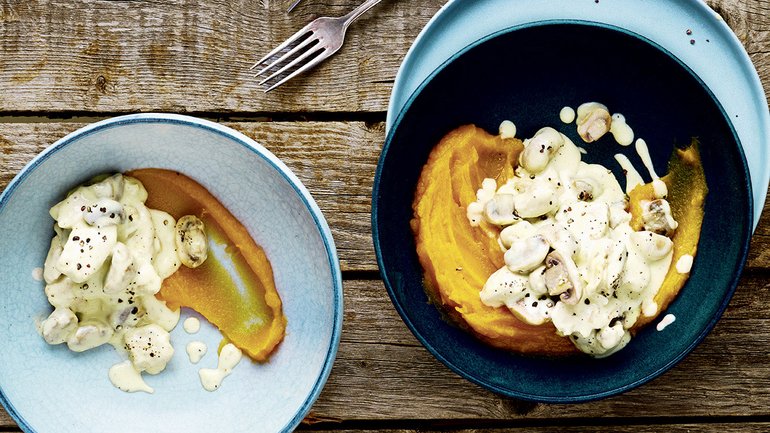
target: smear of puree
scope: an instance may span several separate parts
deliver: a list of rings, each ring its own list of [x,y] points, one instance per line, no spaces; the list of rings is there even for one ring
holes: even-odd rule
[[[266,361],[277,345],[284,339],[286,319],[282,311],[282,304],[274,283],[272,268],[268,259],[261,247],[256,244],[242,224],[213,196],[202,186],[185,175],[169,170],[149,168],[130,171],[126,174],[140,180],[148,192],[147,207],[165,211],[176,218],[186,215],[195,215],[204,222],[210,243],[215,248],[225,252],[232,263],[233,273],[211,253],[203,265],[194,269],[183,267],[164,281],[158,297],[166,302],[170,308],[188,307],[198,312],[220,329],[223,335],[255,361]]]
[[[415,217],[412,221],[412,228],[416,239],[418,256],[425,271],[425,281],[431,294],[458,323],[468,328],[482,340],[493,346],[533,354],[563,354],[576,352],[574,345],[566,339],[557,335],[555,327],[550,323],[539,326],[529,325],[519,320],[506,308],[493,308],[482,303],[479,293],[489,276],[504,265],[503,253],[497,241],[499,228],[489,225],[472,228],[466,215],[467,205],[476,200],[476,191],[485,178],[494,178],[501,184],[511,177],[523,145],[519,139],[503,139],[472,125],[465,125],[451,132],[432,151],[420,177],[413,206]]]
[[[466,213],[467,206],[476,200],[476,192],[484,178],[494,178],[499,186],[512,176],[524,143],[517,139],[503,139],[472,125],[465,125],[447,134],[432,151],[419,179],[413,204],[414,217],[411,224],[415,237],[418,256],[425,273],[425,283],[430,295],[454,321],[473,332],[477,337],[493,346],[522,353],[554,356],[576,353],[577,349],[567,338],[558,336],[551,321],[542,325],[530,325],[521,321],[505,307],[492,308],[481,301],[479,293],[489,276],[504,265],[504,256],[498,243],[499,227],[485,223],[473,228],[469,222]],[[668,198],[674,218],[680,223],[673,239],[673,264],[684,254],[695,255],[703,217],[703,207],[707,189],[696,142],[686,149],[674,151],[669,164],[669,173],[662,178],[668,188]],[[658,315],[674,299],[686,281],[688,274],[679,274],[675,266],[671,266],[655,299]],[[641,201],[655,198],[652,183],[638,186],[630,194],[631,226],[637,231],[641,226]],[[632,332],[657,317],[641,315]]]

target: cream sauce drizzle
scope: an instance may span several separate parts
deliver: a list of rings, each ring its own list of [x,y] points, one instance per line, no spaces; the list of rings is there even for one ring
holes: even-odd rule
[[[560,110],[559,115],[560,120],[565,124],[569,124],[576,120],[576,113],[574,109],[568,106],[565,106]]]
[[[634,133],[631,127],[627,124],[624,116],[620,113],[612,114],[612,118],[610,130],[617,143],[623,146],[629,146],[633,141],[634,137]]]
[[[140,372],[135,369],[130,360],[126,360],[122,362],[114,365],[109,370],[108,376],[113,385],[123,391],[128,392],[144,392],[152,394],[155,391],[145,383]]]
[[[232,344],[228,342],[222,349],[219,356],[217,369],[200,369],[199,374],[203,387],[208,391],[214,391],[218,389],[225,377],[229,376],[240,361],[242,356],[242,351]]]
[[[183,327],[185,331],[189,334],[193,334],[197,333],[200,329],[200,320],[195,317],[188,317],[183,323]]]
[[[662,331],[676,320],[676,317],[672,314],[666,314],[657,325],[656,328],[657,331]]]
[[[659,179],[659,177],[655,171],[650,155],[648,147],[645,140],[638,138],[635,143],[635,148],[642,161],[644,165],[647,169],[651,178],[653,179]]]
[[[186,347],[186,351],[190,360],[193,364],[197,364],[203,357],[207,352],[207,347],[205,343],[198,341],[193,341],[188,343]]]
[[[639,173],[635,168],[628,158],[628,157],[622,154],[616,154],[614,157],[624,171],[626,178],[626,185],[625,192],[630,193],[636,186],[644,184],[644,180]]]
[[[693,264],[694,258],[692,255],[686,254],[681,256],[678,260],[676,264],[676,269],[679,274],[685,274],[690,272]]]
[[[39,267],[35,267],[32,271],[31,275],[33,280],[36,281],[43,281],[43,268]]]

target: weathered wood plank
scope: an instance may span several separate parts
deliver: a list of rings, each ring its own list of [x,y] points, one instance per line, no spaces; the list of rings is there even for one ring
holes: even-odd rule
[[[0,111],[60,112],[64,111],[97,112],[153,111],[242,113],[257,112],[381,112],[386,110],[392,83],[400,63],[417,34],[446,0],[400,1],[383,2],[352,28],[340,53],[311,74],[265,96],[247,70],[252,63],[317,15],[342,15],[358,4],[360,0],[306,1],[293,13],[288,15],[284,11],[288,1],[248,0],[98,1],[37,0],[29,1],[1,0],[0,8]],[[770,90],[770,17],[765,0],[710,0],[710,5],[720,11],[745,45],[760,72],[766,90]]]
[[[343,15],[359,4],[359,0],[306,1],[291,14],[285,14],[288,1],[250,0],[102,1],[90,0],[73,3],[65,0],[16,1],[5,0],[0,3],[0,35],[2,58],[0,62],[0,106],[4,110],[26,110],[51,112],[72,110],[118,112],[137,111],[209,112],[384,111],[398,66],[418,32],[445,1],[440,0],[384,2],[364,17],[349,32],[342,50],[310,76],[290,83],[282,90],[266,95],[248,70],[251,64],[315,17]]]
[[[624,419],[641,417],[676,423],[678,417],[765,416],[770,402],[770,366],[767,362],[767,348],[770,344],[770,309],[764,301],[770,282],[760,274],[743,277],[732,303],[714,330],[694,352],[672,370],[648,384],[623,395],[596,402],[577,405],[555,405],[528,403],[498,396],[466,381],[450,371],[430,355],[407,329],[392,306],[381,281],[345,281],[345,310],[343,334],[338,355],[327,385],[311,412],[311,421],[431,420],[480,421],[528,420],[549,423],[561,419],[574,423],[595,417]],[[14,423],[0,410],[0,428],[9,427]]]
[[[600,417],[644,417],[669,418],[679,416],[750,416],[765,415],[770,401],[770,367],[766,361],[770,338],[770,310],[762,299],[770,285],[763,276],[748,276],[743,279],[729,308],[714,330],[694,352],[672,370],[648,384],[623,395],[600,401],[577,405],[552,405],[528,403],[498,396],[460,378],[434,359],[415,339],[400,320],[379,281],[346,281],[346,312],[342,343],[329,382],[312,411],[314,417],[320,419],[364,420],[371,419],[491,419],[495,420]]]
[[[371,190],[378,157],[384,141],[384,129],[381,123],[369,125],[362,122],[243,122],[226,124],[257,140],[283,160],[305,184],[319,204],[333,232],[343,271],[376,271],[377,267],[371,237],[370,210]],[[0,191],[4,188],[25,164],[51,143],[82,126],[80,123],[0,123]],[[749,269],[770,268],[770,202],[769,198],[760,224],[754,236],[748,262]]]

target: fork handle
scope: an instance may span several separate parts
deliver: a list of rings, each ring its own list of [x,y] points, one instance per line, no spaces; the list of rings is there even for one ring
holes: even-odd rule
[[[382,0],[366,0],[365,2],[346,15],[342,17],[344,20],[343,26],[346,28],[358,18],[380,2]]]

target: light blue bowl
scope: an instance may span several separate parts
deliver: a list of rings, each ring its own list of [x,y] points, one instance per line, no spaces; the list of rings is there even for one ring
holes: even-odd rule
[[[31,161],[0,196],[0,341],[5,342],[0,354],[0,401],[24,431],[31,432],[235,432],[273,432],[293,430],[306,415],[319,394],[329,374],[338,346],[342,322],[342,283],[332,235],[317,205],[295,175],[270,152],[244,135],[221,125],[185,116],[158,114],[121,116],[94,124],[63,138]],[[33,269],[43,265],[53,231],[48,209],[73,187],[98,174],[146,167],[168,168],[190,175],[206,187],[240,220],[269,256],[288,323],[286,338],[265,365],[243,359],[217,392],[209,393],[199,384],[198,369],[216,367],[216,349],[222,335],[206,321],[198,334],[188,335],[179,326],[171,333],[176,352],[167,369],[158,376],[145,376],[149,385],[155,388],[155,395],[123,393],[112,386],[107,377],[108,368],[122,358],[112,347],[101,347],[78,355],[62,346],[48,346],[36,332],[35,321],[51,312],[41,283],[32,278]],[[210,352],[195,366],[186,357],[184,346],[193,339],[206,342]],[[183,310],[182,319],[195,313]]]

